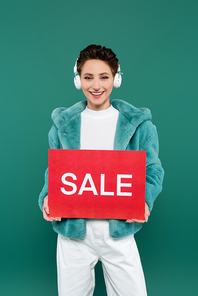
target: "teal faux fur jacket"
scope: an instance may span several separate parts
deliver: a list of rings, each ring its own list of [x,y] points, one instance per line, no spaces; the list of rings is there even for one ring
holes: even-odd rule
[[[156,128],[151,121],[151,114],[149,110],[145,108],[136,108],[128,103],[121,100],[114,100],[110,103],[119,111],[119,115],[116,130],[114,145],[114,150],[142,150],[147,152],[146,161],[146,202],[150,211],[152,210],[154,201],[162,189],[162,184],[164,172],[158,157],[158,138]],[[79,102],[69,108],[58,108],[53,111],[52,114],[53,125],[49,133],[49,145],[51,149],[80,149],[80,138],[81,112],[85,109],[87,102],[83,101],[84,102]],[[86,234],[86,219],[80,219],[62,218],[61,222],[53,221],[52,224],[55,231],[63,236],[78,239],[83,239]],[[142,226],[142,223],[126,223],[126,220],[119,220],[109,219],[110,235],[114,238],[119,238],[138,232]],[[39,205],[42,211],[44,197],[48,194],[48,170],[45,171],[45,184],[39,196]]]

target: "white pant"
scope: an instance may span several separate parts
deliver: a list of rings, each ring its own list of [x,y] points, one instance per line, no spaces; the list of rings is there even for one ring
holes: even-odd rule
[[[92,296],[94,290],[95,284],[94,267],[99,259],[102,263],[104,277],[108,296],[147,296],[144,277],[138,251],[135,240],[133,235],[128,236],[120,239],[113,239],[109,233],[109,224],[108,220],[104,220],[88,219],[86,237],[82,240],[71,239],[58,235],[57,252],[58,289],[59,291],[59,296]]]

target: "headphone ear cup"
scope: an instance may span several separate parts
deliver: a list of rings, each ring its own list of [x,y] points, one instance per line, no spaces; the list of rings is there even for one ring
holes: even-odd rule
[[[114,78],[114,85],[112,85],[116,88],[119,88],[121,85],[122,80],[122,76],[118,73],[117,72]]]
[[[74,83],[76,88],[79,90],[81,89],[81,82],[79,74],[78,76],[77,74],[74,78]]]

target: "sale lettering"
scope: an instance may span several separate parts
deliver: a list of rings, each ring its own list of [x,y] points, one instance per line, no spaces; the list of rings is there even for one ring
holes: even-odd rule
[[[68,181],[68,177],[72,178],[76,182],[77,178],[75,174],[71,173],[66,173],[62,175],[61,179],[62,183],[68,187],[68,185],[70,190],[66,190],[64,187],[60,187],[61,192],[66,195],[72,195],[76,193],[78,189],[76,184],[74,182]],[[132,183],[127,182],[122,179],[132,179],[132,175],[128,174],[117,174],[117,183],[116,190],[117,196],[132,196],[132,192],[123,192],[122,189],[124,187],[132,187]],[[98,195],[98,193],[92,177],[90,173],[86,173],[79,190],[77,195],[81,195],[86,191],[92,191],[94,195]],[[115,192],[111,191],[105,191],[105,174],[101,174],[100,177],[100,195],[110,196],[114,196]],[[88,181],[89,182],[89,186],[87,186]]]

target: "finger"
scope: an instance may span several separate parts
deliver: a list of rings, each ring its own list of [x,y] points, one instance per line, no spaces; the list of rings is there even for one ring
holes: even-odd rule
[[[54,217],[54,219],[53,217],[54,221],[61,221],[61,218],[59,217]]]
[[[145,216],[149,217],[150,216],[150,212],[147,204],[145,202]]]
[[[46,221],[50,221],[51,218],[49,217],[48,216],[45,210],[43,210],[43,217]]]
[[[53,217],[48,217],[48,221],[52,222],[53,221],[61,221],[61,218]]]
[[[43,216],[45,220],[50,222],[55,221],[61,221],[61,217],[49,217],[44,210],[43,215]]]
[[[139,220],[133,219],[129,219],[125,221],[128,223],[132,223],[135,222],[142,223],[146,221],[144,220]]]
[[[148,221],[150,215],[150,211],[149,213],[145,213],[145,222],[149,222]]]
[[[43,209],[43,218],[47,221],[52,222],[53,221],[51,217],[47,216],[49,215],[49,211],[48,207],[44,206]]]
[[[46,221],[51,222],[53,221],[51,217],[49,217],[45,214],[44,213],[43,217]]]
[[[43,209],[46,213],[48,216],[49,214],[49,209],[48,205],[44,204]]]
[[[139,223],[143,223],[147,221],[145,220],[141,220],[133,219],[133,222]]]
[[[48,215],[49,215],[49,210],[45,205],[43,208],[43,214]]]

